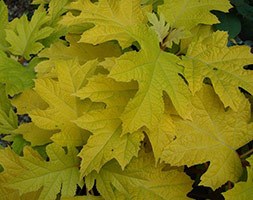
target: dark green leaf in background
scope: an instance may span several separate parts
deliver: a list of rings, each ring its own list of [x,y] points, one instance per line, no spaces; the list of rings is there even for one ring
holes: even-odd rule
[[[233,13],[226,13],[218,11],[212,11],[218,18],[220,22],[220,23],[214,25],[214,29],[217,30],[227,31],[229,35],[229,39],[234,38],[241,32],[241,23],[238,17]]]

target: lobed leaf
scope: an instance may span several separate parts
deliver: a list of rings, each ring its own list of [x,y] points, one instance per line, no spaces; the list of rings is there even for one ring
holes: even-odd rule
[[[77,151],[75,148],[71,147],[68,148],[68,153],[66,154],[62,148],[55,144],[47,145],[47,153],[49,157],[49,161],[45,161],[33,150],[29,147],[24,148],[24,157],[19,157],[8,148],[0,151],[0,162],[4,168],[4,172],[1,172],[8,178],[4,185],[8,188],[18,189],[22,195],[23,194],[29,192],[36,191],[42,188],[41,193],[37,199],[40,200],[55,200],[57,194],[60,192],[63,197],[70,197],[75,195],[76,187],[77,184],[81,184],[79,180],[79,169],[78,171],[79,160],[77,157]]]
[[[186,195],[191,188],[192,181],[184,173],[180,172],[175,169],[169,169],[163,171],[164,165],[160,165],[157,167],[154,166],[154,159],[151,153],[143,153],[136,158],[122,171],[115,161],[112,161],[107,164],[101,169],[99,174],[94,173],[86,178],[89,179],[96,179],[96,185],[98,190],[105,199],[109,199],[113,200],[120,199],[124,200],[129,199],[134,199],[143,200],[148,198],[151,199],[161,200],[174,199],[182,200],[185,199],[189,199]]]
[[[36,10],[30,22],[24,14],[21,18],[17,18],[12,21],[9,25],[6,30],[6,39],[10,44],[9,50],[10,50],[12,54],[24,57],[27,61],[31,58],[31,54],[36,54],[44,47],[39,40],[41,40],[49,36],[53,31],[54,30],[50,27],[43,27],[44,24],[49,20],[46,15],[46,11],[44,10],[42,6],[40,8]]]
[[[178,112],[184,119],[191,118],[191,107],[189,99],[191,95],[186,84],[179,74],[182,74],[182,68],[177,63],[180,59],[175,55],[161,50],[159,46],[159,41],[154,31],[146,27],[139,27],[131,32],[134,38],[141,44],[141,50],[138,52],[127,52],[115,60],[115,64],[108,75],[118,81],[130,82],[132,80],[136,80],[140,86],[134,98],[130,100],[121,117],[123,124],[123,133],[133,132],[144,126],[150,129],[157,126],[164,112],[163,91],[167,93],[171,99],[173,104]]]
[[[193,104],[195,108],[192,114],[192,121],[179,119],[181,118],[174,119],[174,121],[176,128],[174,132],[175,138],[165,149],[161,158],[168,163],[178,166],[185,165],[190,166],[210,161],[210,166],[201,178],[201,184],[216,189],[229,180],[232,181],[238,181],[242,172],[241,162],[236,150],[246,144],[253,139],[252,123],[248,124],[250,117],[250,106],[248,102],[245,98],[240,98],[240,109],[236,112],[230,109],[226,111],[223,106],[218,97],[210,86],[202,86],[202,89],[196,93],[192,100]]]
[[[81,146],[86,143],[87,140],[91,133],[81,129],[72,122],[76,119],[84,112],[89,110],[92,106],[92,102],[88,100],[84,101],[80,101],[77,97],[73,96],[74,93],[86,84],[87,80],[86,79],[93,74],[96,68],[98,63],[96,60],[90,61],[84,64],[85,65],[80,65],[77,60],[61,61],[59,60],[55,62],[56,68],[57,80],[54,78],[40,78],[35,81],[35,91],[40,97],[45,102],[50,106],[45,109],[39,109],[39,108],[32,110],[28,113],[31,117],[35,125],[40,128],[45,130],[58,131],[50,138],[55,142],[61,145],[65,146],[70,145]]]
[[[180,64],[184,66],[184,75],[189,84],[189,87],[193,94],[201,89],[204,78],[209,78],[216,92],[224,104],[225,107],[229,106],[237,111],[240,105],[240,100],[242,95],[239,89],[239,86],[253,95],[253,71],[244,69],[245,66],[253,63],[253,56],[250,52],[250,48],[246,46],[235,46],[227,47],[227,41],[228,35],[224,32],[218,31],[205,38],[201,38],[197,41],[191,43],[186,54]]]
[[[170,0],[165,0],[163,5],[162,5],[158,7],[159,13],[163,13],[167,22],[173,27],[175,28],[179,28],[181,27],[187,29],[185,30],[189,30],[191,29],[199,24],[206,24],[211,25],[219,22],[216,16],[209,11],[213,10],[217,10],[225,12],[227,12],[232,6],[228,0],[187,0],[178,1]]]
[[[133,156],[137,156],[140,147],[140,143],[143,139],[143,133],[140,131],[122,136],[122,122],[119,118],[130,98],[135,94],[137,87],[136,82],[126,83],[116,81],[103,75],[99,75],[91,78],[86,86],[78,91],[76,95],[82,98],[89,98],[93,101],[106,103],[106,108],[102,110],[92,111],[83,114],[80,118],[75,121],[81,128],[88,130],[93,134],[89,139],[81,151],[79,155],[82,159],[81,170],[82,175],[86,175],[96,169],[97,173],[104,164],[114,158],[118,161],[122,169],[130,162]]]
[[[83,33],[80,42],[89,43],[96,45],[108,41],[113,40],[117,40],[123,48],[130,46],[133,40],[126,31],[127,27],[135,26],[146,22],[146,18],[144,13],[144,9],[141,8],[140,0],[126,0],[122,1],[106,0],[101,0],[97,3],[93,3],[89,1],[79,0],[70,4],[69,8],[80,12],[80,15],[75,16],[69,12],[62,20],[62,24],[69,25],[74,25],[86,23],[91,23],[95,25],[94,27]]]

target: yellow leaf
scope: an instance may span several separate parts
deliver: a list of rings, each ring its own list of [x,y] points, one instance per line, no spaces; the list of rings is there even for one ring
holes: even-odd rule
[[[78,58],[80,64],[83,64],[89,60],[97,59],[101,60],[106,57],[118,56],[121,54],[121,50],[118,44],[117,44],[113,42],[109,42],[97,45],[96,46],[91,44],[85,43],[80,43],[78,42],[80,38],[79,36],[69,35],[66,38],[70,44],[71,45],[67,46],[64,43],[60,42],[54,43],[49,47],[51,48],[44,49],[39,55],[40,57],[44,57],[52,59],[58,59],[56,60],[62,59],[66,60],[71,59]]]
[[[174,118],[176,139],[168,145],[163,152],[162,159],[171,165],[180,166],[185,165],[190,166],[210,161],[210,166],[201,178],[201,185],[209,186],[215,189],[228,181],[237,181],[241,175],[242,171],[241,161],[236,151],[239,148],[243,146],[253,139],[252,125],[248,124],[250,117],[250,105],[246,98],[240,100],[240,106],[238,112],[236,112],[230,109],[226,110],[224,108],[218,97],[210,86],[203,86],[201,90],[194,95],[192,102],[195,108],[192,114],[192,121],[187,120],[183,120],[179,118]]]
[[[148,13],[148,18],[151,24],[152,24],[151,29],[155,30],[156,34],[157,33],[159,41],[162,47],[165,48],[165,47],[172,48],[173,43],[178,44],[180,43],[181,39],[183,39],[187,38],[191,36],[191,33],[188,31],[180,27],[181,28],[173,28],[167,23],[165,21],[163,14],[160,15],[160,19],[158,19],[156,15],[153,12],[152,14]]]
[[[57,80],[50,78],[41,78],[35,80],[35,92],[50,106],[45,109],[35,109],[29,112],[33,122],[36,126],[42,129],[57,131],[58,129],[58,133],[54,134],[51,138],[54,142],[64,146],[71,145],[80,146],[86,143],[87,140],[91,133],[81,129],[72,122],[76,119],[84,112],[89,110],[94,103],[88,100],[82,101],[73,95],[75,93],[87,83],[87,78],[93,74],[97,66],[98,62],[94,60],[90,61],[83,65],[78,64],[77,60],[59,61],[55,62],[56,66]]]
[[[121,122],[119,118],[120,113],[122,112],[122,108],[115,107],[96,111],[90,112],[85,114],[76,121],[77,125],[93,133],[90,137],[86,145],[85,144],[79,155],[82,159],[81,168],[81,173],[83,177],[88,174],[93,170],[99,171],[102,166],[107,162],[114,158],[118,161],[122,169],[129,163],[133,156],[137,156],[140,146],[140,142],[143,138],[143,135],[141,131],[121,136],[122,132]]]
[[[237,46],[227,47],[227,40],[228,36],[226,32],[217,31],[208,37],[204,38],[200,38],[197,42],[192,42],[188,49],[186,56],[184,56],[182,61],[178,63],[185,67],[184,71],[184,75],[188,82],[190,90],[194,93],[201,89],[204,78],[210,78],[216,92],[226,107],[226,106],[230,106],[232,109],[237,110],[239,109],[242,95],[239,89],[241,87],[253,95],[253,73],[251,70],[247,70],[242,67],[253,63],[253,56],[250,51],[250,48],[246,46]]]
[[[90,176],[87,177],[87,179],[96,179],[96,186],[101,195],[106,199],[114,200],[121,199],[123,200],[132,199],[144,200],[149,199],[159,200],[178,199],[182,200],[189,199],[186,195],[191,190],[191,186],[193,181],[185,174],[175,169],[169,169],[163,171],[164,165],[158,165],[156,168],[154,165],[155,161],[151,153],[143,153],[137,157],[139,158],[134,158],[128,166],[122,171],[115,161],[111,161],[102,168],[99,174],[94,173]]]
[[[173,141],[174,137],[175,126],[169,114],[164,114],[161,118],[160,122],[158,123],[156,127],[149,130],[145,130],[145,132],[147,135],[150,141],[156,162],[157,163],[161,157],[162,153],[163,152],[165,147],[167,146]]]
[[[28,21],[27,17],[28,16],[24,15],[20,18],[17,18],[12,21],[8,26],[6,30],[6,39],[11,45],[8,49],[15,55],[23,56],[26,60],[29,60],[31,54],[37,54],[44,46],[39,41],[47,37],[53,32],[53,28],[49,27],[43,27],[43,26],[49,19],[46,15],[46,11],[44,10],[42,6],[40,6],[35,12],[31,20],[32,21]]]
[[[42,129],[38,127],[32,122],[30,123],[25,123],[20,125],[15,131],[15,133],[17,133],[23,135],[23,138],[31,143],[31,146],[38,146],[43,145],[49,143],[53,142],[52,141],[50,138],[54,135],[53,134],[57,132],[57,131],[48,130]]]
[[[129,27],[144,23],[146,22],[146,18],[144,13],[144,9],[141,7],[140,0],[121,0],[117,1],[111,0],[101,0],[96,3],[92,3],[89,1],[85,1],[79,0],[70,4],[69,8],[75,10],[80,11],[80,15],[74,16],[70,12],[62,19],[62,24],[67,25],[75,25],[85,23],[93,23],[95,26],[82,34],[80,42],[89,43],[96,45],[97,44],[112,40],[117,40],[123,48],[130,46],[133,40],[129,35],[126,30]]]
[[[178,1],[172,0],[165,0],[163,5],[162,5],[158,7],[159,13],[163,13],[167,22],[173,27],[175,28],[179,28],[181,27],[186,29],[189,30],[199,24],[207,24],[211,25],[219,22],[216,16],[209,11],[213,10],[217,10],[221,11],[226,12],[232,7],[228,0],[180,0],[182,1],[176,0]]]
[[[76,96],[80,97],[81,99],[90,98],[92,101],[97,102],[104,102],[107,106],[111,107],[118,106],[125,106],[128,102],[131,97],[133,97],[136,92],[138,88],[136,82],[132,82],[128,83],[124,82],[118,82],[111,78],[109,78],[103,75],[97,75],[99,76],[94,76],[90,78],[88,83],[86,87],[82,88],[78,91],[77,90]]]
[[[180,53],[185,55],[189,46],[191,42],[195,42],[201,38],[210,36],[214,31],[213,30],[211,25],[206,25],[200,24],[191,29],[191,37],[186,38],[181,40],[180,45]]]
[[[245,182],[240,181],[242,182],[235,183],[234,187],[230,190],[226,191],[228,192],[223,193],[223,197],[224,196],[226,200],[248,200],[253,198],[253,189],[252,191],[253,185],[253,156],[251,156],[251,157],[247,159],[250,163],[250,167],[247,167],[247,181]]]
[[[0,162],[4,169],[4,173],[7,178],[5,183],[6,187],[20,190],[20,194],[24,194],[30,192],[36,192],[43,187],[41,193],[37,199],[40,200],[55,200],[57,194],[61,192],[61,196],[66,197],[75,195],[76,189],[77,184],[81,185],[82,184],[79,180],[79,176],[80,176],[78,167],[79,165],[79,160],[77,156],[77,150],[72,147],[68,147],[68,151],[67,155],[62,148],[55,144],[47,145],[47,153],[49,157],[49,161],[45,161],[33,150],[29,147],[25,147],[24,152],[24,156],[22,157],[17,156],[15,153],[8,148],[0,151]],[[20,199],[26,199],[29,197],[22,196],[24,197]],[[33,195],[38,195],[34,193]],[[31,197],[31,193],[29,196]]]
[[[11,99],[12,106],[13,104],[17,109],[17,113],[20,114],[26,114],[30,111],[37,108],[42,109],[42,110],[47,108],[48,106],[48,105],[33,89],[29,89],[24,91],[20,94],[13,97],[15,98]]]
[[[109,75],[111,77],[118,81],[129,82],[133,80],[137,81],[139,85],[139,89],[135,96],[129,102],[121,117],[123,124],[123,132],[133,132],[144,126],[150,129],[157,126],[164,112],[163,91],[167,93],[171,99],[173,104],[178,112],[184,119],[191,118],[191,105],[189,98],[191,95],[189,90],[183,79],[178,75],[183,73],[182,68],[177,64],[180,60],[176,55],[162,51],[159,46],[159,42],[155,32],[147,27],[142,26],[132,30],[132,36],[141,44],[141,50],[138,52],[130,52],[126,53],[114,60],[115,64],[112,68]]]

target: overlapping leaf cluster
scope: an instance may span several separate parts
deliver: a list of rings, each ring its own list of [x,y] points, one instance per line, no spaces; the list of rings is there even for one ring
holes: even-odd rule
[[[25,16],[7,23],[7,9],[1,0],[0,9],[4,14],[0,19],[4,22],[0,34],[0,84],[0,127],[1,133],[9,134],[6,139],[13,141],[13,145],[0,151],[0,163],[3,169],[0,175],[0,194],[3,199],[36,199],[43,200],[66,199],[160,199],[189,199],[186,194],[191,191],[193,181],[183,172],[183,167],[206,163],[211,163],[201,178],[200,184],[216,189],[228,181],[239,182],[243,170],[240,158],[236,150],[253,140],[253,125],[251,121],[250,103],[241,90],[253,95],[253,72],[244,67],[253,63],[249,47],[243,46],[227,47],[228,33],[219,31],[214,32],[211,26],[219,21],[210,11],[215,10],[226,12],[231,6],[228,0],[184,1],[167,0],[163,2],[134,0],[106,0],[92,1],[88,0],[64,1],[51,0],[46,11],[43,5],[48,1],[34,1],[40,5],[29,22]],[[18,114],[28,114],[32,122],[18,125],[12,105],[16,107]],[[77,187],[86,189],[86,196],[74,197]],[[93,195],[94,187],[100,193],[99,197]],[[249,187],[251,176],[249,171],[249,177],[245,187]],[[10,102],[7,95],[14,96]],[[231,197],[232,191],[224,194]]]

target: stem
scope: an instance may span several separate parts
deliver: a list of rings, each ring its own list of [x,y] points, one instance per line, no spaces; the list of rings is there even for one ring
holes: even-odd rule
[[[250,150],[243,154],[239,156],[240,158],[241,159],[248,156],[249,155],[253,153],[253,149],[250,149]]]

